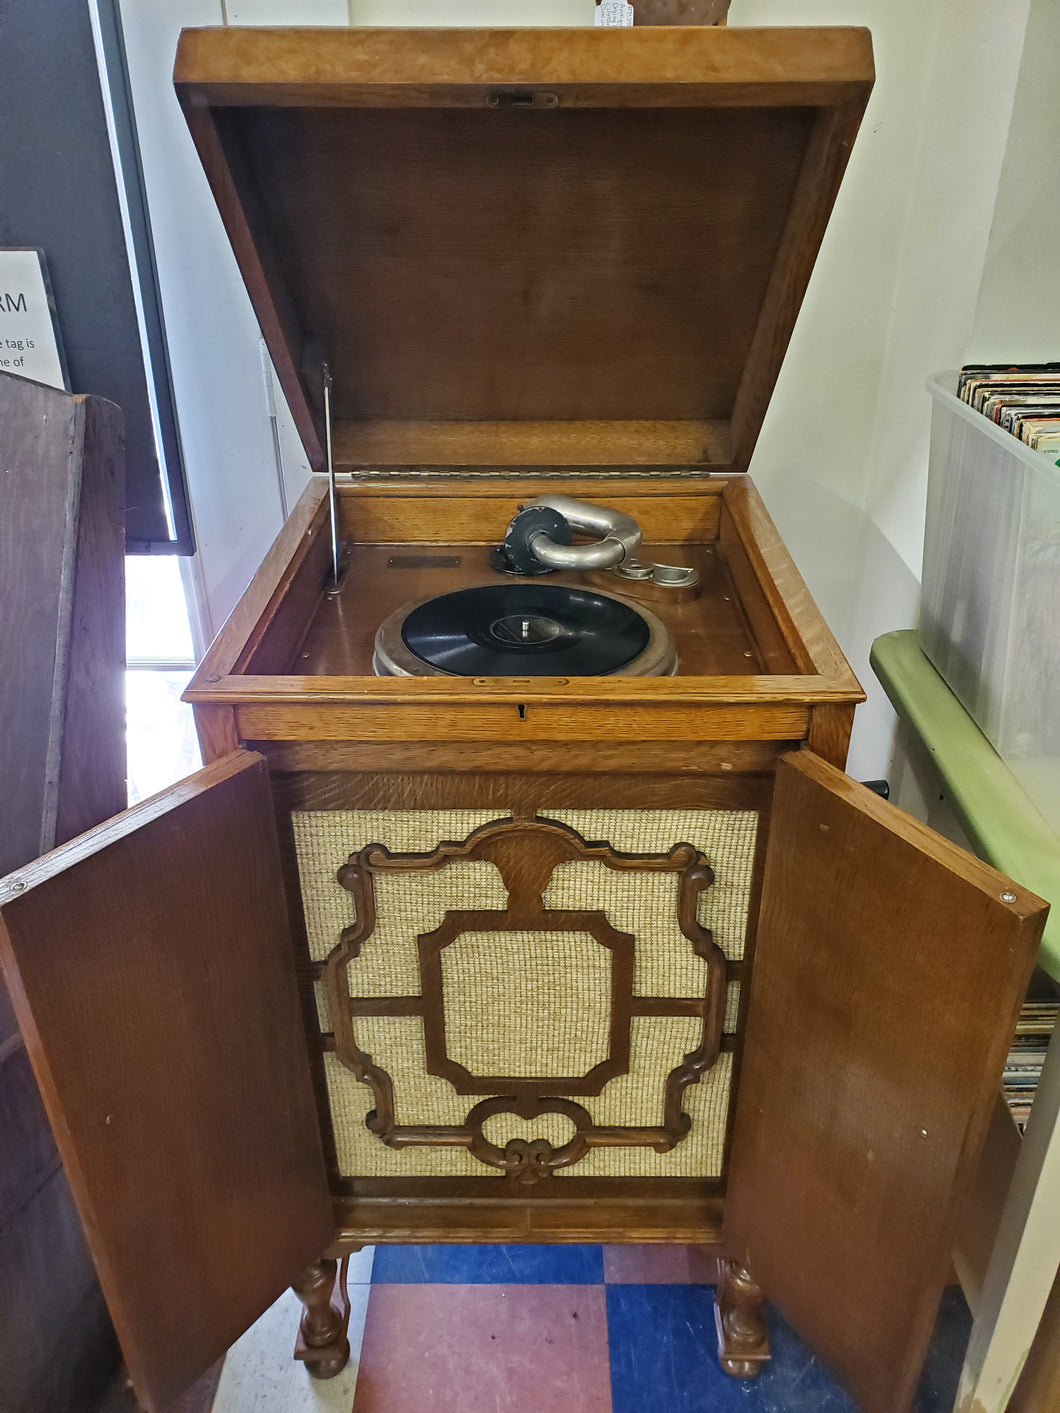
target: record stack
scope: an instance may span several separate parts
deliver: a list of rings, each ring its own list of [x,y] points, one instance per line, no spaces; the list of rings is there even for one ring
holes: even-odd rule
[[[1044,453],[1060,465],[1060,363],[1006,366],[992,365],[969,365],[961,370],[958,385],[958,396],[966,403],[1033,449]]]
[[[1060,1003],[1055,1000],[1028,1000],[1023,1007],[1006,1064],[1003,1079],[1004,1095],[1014,1119],[1022,1132],[1026,1125],[1048,1047],[1056,1024]]]

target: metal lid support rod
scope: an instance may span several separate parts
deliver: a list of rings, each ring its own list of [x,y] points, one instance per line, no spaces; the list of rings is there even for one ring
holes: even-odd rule
[[[340,553],[340,545],[338,523],[336,478],[333,455],[331,405],[332,378],[329,365],[325,362],[322,367],[323,396],[325,423],[327,470],[329,485],[330,526],[332,553],[332,574],[330,583],[325,586],[325,593],[332,597],[340,592],[345,569],[345,555]]]

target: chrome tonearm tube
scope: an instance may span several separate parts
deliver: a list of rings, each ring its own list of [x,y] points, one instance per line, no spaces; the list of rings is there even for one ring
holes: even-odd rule
[[[550,569],[565,570],[610,569],[634,557],[643,537],[640,527],[632,517],[622,512],[584,502],[566,494],[540,496],[526,505],[525,510],[542,508],[554,511],[565,520],[571,531],[600,537],[597,543],[582,545],[557,542],[547,530],[541,529],[528,536],[528,545],[535,559]]]
[[[640,526],[628,513],[582,501],[566,494],[543,495],[521,506],[508,526],[503,545],[494,551],[490,563],[502,572],[530,576],[558,571],[614,571],[619,579],[650,585],[649,593],[660,588],[668,599],[698,588],[699,576],[697,569],[641,562],[636,556],[643,537]],[[574,533],[599,536],[594,543],[576,545],[572,543]]]

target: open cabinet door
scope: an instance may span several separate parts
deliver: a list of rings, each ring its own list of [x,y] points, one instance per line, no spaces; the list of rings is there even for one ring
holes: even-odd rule
[[[239,751],[0,881],[0,954],[28,1049],[138,1397],[151,1413],[164,1407],[206,1369],[332,1240],[332,1218],[297,992],[266,767],[262,757]]]
[[[868,1413],[906,1413],[911,1404],[947,1275],[960,1212],[982,1144],[1047,910],[1041,901],[806,751],[784,758],[778,771],[728,1184],[725,1233],[729,1249]]]

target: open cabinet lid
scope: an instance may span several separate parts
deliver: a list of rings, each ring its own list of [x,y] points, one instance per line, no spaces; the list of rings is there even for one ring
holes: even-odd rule
[[[728,1183],[725,1239],[730,1250],[853,1395],[862,1413],[908,1413],[948,1275],[961,1207],[973,1177],[1048,907],[1042,901],[806,751],[784,758],[778,768]]]
[[[149,1413],[163,1409],[204,1371],[332,1241],[333,1225],[297,991],[266,767],[261,756],[237,752],[0,881],[0,956],[29,1053],[138,1397]]]
[[[184,30],[174,71],[177,90],[312,467],[325,467],[321,364],[330,366],[336,466],[661,465],[723,470],[747,468],[874,76],[870,38],[863,29],[617,28],[553,30],[235,29]]]

